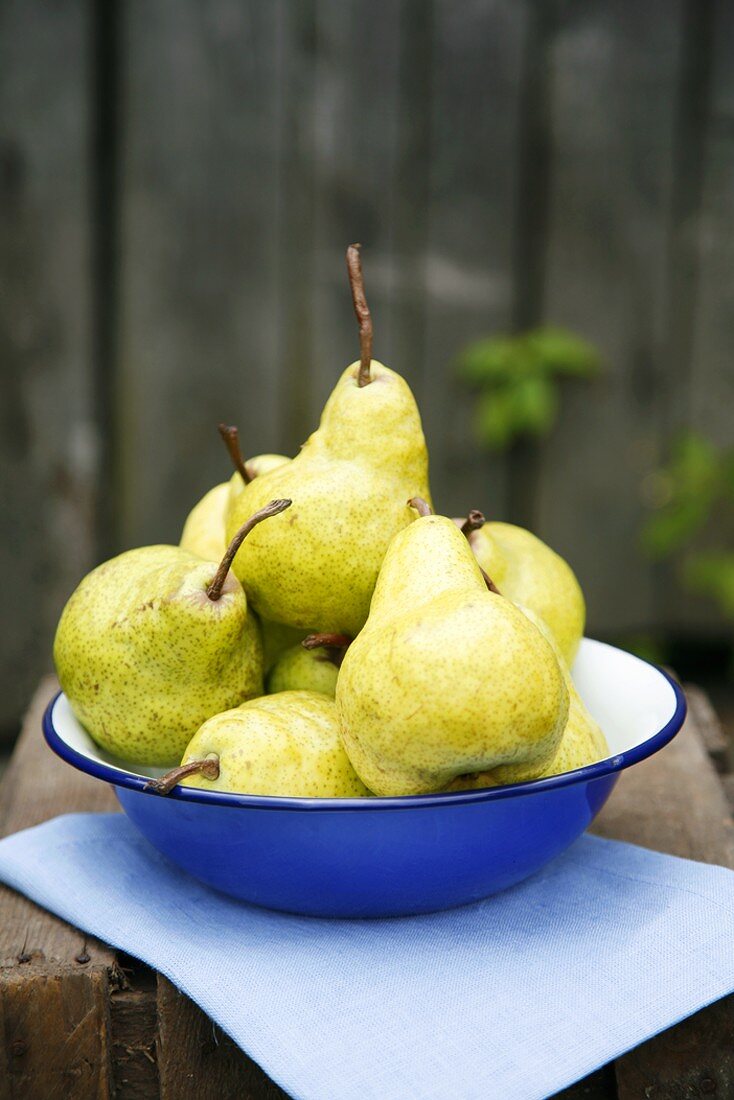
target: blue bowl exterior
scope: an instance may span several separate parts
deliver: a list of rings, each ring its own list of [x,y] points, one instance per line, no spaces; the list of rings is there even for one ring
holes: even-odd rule
[[[146,778],[93,759],[69,745],[54,729],[53,712],[58,695],[49,705],[43,719],[44,736],[53,751],[76,768],[113,785],[124,811],[152,845],[185,871],[222,892],[261,906],[314,916],[369,917],[416,914],[467,904],[518,883],[566,849],[589,825],[606,800],[622,770],[654,754],[676,735],[686,716],[685,698],[678,684],[661,669],[657,670],[673,687],[677,705],[671,719],[652,737],[620,754],[562,775],[499,787],[404,797],[357,799],[311,799],[255,796],[178,786],[166,798],[145,790]]]
[[[615,773],[598,779],[502,800],[420,806],[409,809],[364,811],[293,810],[272,813],[164,799],[118,786],[116,792],[126,814],[155,847],[179,867],[222,892],[260,906],[314,916],[345,917],[381,917],[428,912],[466,904],[502,890],[526,878],[567,847],[585,830],[606,800],[618,777]]]

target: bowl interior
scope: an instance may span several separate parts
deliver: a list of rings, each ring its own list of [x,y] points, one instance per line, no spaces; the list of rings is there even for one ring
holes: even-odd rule
[[[610,749],[610,760],[638,748],[657,736],[674,718],[680,709],[679,698],[671,682],[654,666],[624,651],[597,641],[584,638],[572,671],[575,684],[586,705],[605,733]],[[122,775],[136,775],[144,778],[157,777],[166,770],[120,760],[98,747],[75,717],[65,696],[60,695],[53,709],[53,729],[58,738],[72,751],[90,762],[100,764]]]

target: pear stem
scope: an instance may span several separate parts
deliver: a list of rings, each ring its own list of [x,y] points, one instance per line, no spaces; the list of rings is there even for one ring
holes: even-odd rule
[[[460,529],[463,534],[471,544],[470,536],[472,532],[482,527],[486,522],[484,514],[477,510],[471,510],[468,514]],[[477,562],[487,588],[491,592],[501,595],[500,591],[479,563]]]
[[[339,669],[341,665],[347,650],[352,641],[351,637],[345,634],[329,633],[314,633],[306,637],[300,644],[308,651],[324,647],[326,658]]]
[[[486,520],[483,514],[477,510],[471,510],[468,514],[461,527],[461,533],[468,537],[471,532],[479,529],[485,524]]]
[[[488,575],[480,565],[479,567],[485,582],[486,586],[489,591],[498,595],[503,595]]]
[[[293,502],[289,499],[278,499],[272,501],[256,512],[241,526],[232,539],[212,581],[206,591],[209,598],[213,601],[217,601],[221,596],[223,587],[232,562],[244,540],[253,528],[263,520],[278,514],[288,508]]]
[[[358,387],[364,387],[372,381],[371,372],[373,329],[371,316],[365,295],[360,252],[361,244],[357,243],[349,246],[347,250],[346,259],[355,315],[359,326],[360,348],[360,365],[357,377]]]
[[[418,512],[421,517],[430,516],[434,514],[432,509],[428,503],[422,498],[417,496],[409,499],[407,503]]]
[[[200,774],[210,780],[217,780],[220,771],[219,758],[214,755],[207,758],[192,761],[172,769],[160,778],[151,780],[145,784],[144,790],[153,792],[162,795],[166,795],[183,779],[194,774]]]
[[[248,470],[240,448],[239,441],[238,428],[233,425],[229,426],[221,422],[218,426],[219,433],[226,446],[234,467],[243,479],[244,484],[248,484],[252,480],[252,476]]]

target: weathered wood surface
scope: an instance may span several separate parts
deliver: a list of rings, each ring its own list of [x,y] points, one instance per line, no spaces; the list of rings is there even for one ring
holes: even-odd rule
[[[623,774],[613,795],[595,823],[595,832],[687,858],[734,867],[734,825],[720,781],[704,747],[712,735],[699,732],[711,717],[698,702],[691,710],[683,730],[665,750]],[[734,1096],[734,996],[729,996],[617,1060],[618,1099],[685,1100],[692,1096]]]
[[[734,378],[731,355],[733,15],[727,3],[493,0],[373,3],[368,0],[224,0],[100,5],[27,2],[0,9],[0,365],[2,384],[0,571],[8,583],[0,655],[0,730],[12,731],[27,692],[46,668],[53,627],[67,593],[92,561],[139,542],[176,539],[190,505],[229,469],[214,426],[221,419],[239,422],[246,451],[295,450],[314,426],[325,396],[358,347],[344,273],[344,245],[362,239],[378,356],[402,371],[416,390],[427,430],[437,504],[450,513],[478,505],[492,516],[526,521],[570,558],[587,591],[592,634],[667,627],[720,631],[712,602],[678,596],[672,575],[647,563],[637,548],[651,471],[681,427],[694,426],[727,443]],[[600,345],[604,372],[601,382],[567,387],[559,429],[540,450],[521,445],[502,457],[482,456],[472,437],[472,398],[457,384],[452,363],[459,348],[480,335],[545,322],[571,324]]]
[[[3,578],[3,628],[0,632],[0,734],[13,732],[40,674],[49,666],[50,643],[60,607],[94,557],[93,518],[97,440],[91,337],[92,295],[90,261],[90,117],[89,74],[90,6],[77,0],[50,6],[40,0],[0,5],[0,514],[0,574]]]
[[[58,1097],[86,1100],[113,1096],[119,1100],[177,1099],[187,1095],[215,1099],[236,1095],[257,1100],[274,1100],[284,1095],[204,1014],[164,978],[58,920],[11,891],[0,890],[0,1100],[43,1100]],[[625,773],[595,826],[595,832],[686,857],[734,867],[734,828],[720,780],[704,746],[714,740],[704,727],[716,718],[695,687],[690,694],[696,700],[682,733],[662,752]],[[558,1095],[566,1100],[677,1100],[699,1095],[734,1096],[734,997],[715,1004]],[[29,711],[20,743],[0,790],[0,831],[3,835],[71,810],[111,810],[116,806],[110,790],[68,767],[44,749],[40,733],[40,715],[56,686],[51,677],[42,684]]]

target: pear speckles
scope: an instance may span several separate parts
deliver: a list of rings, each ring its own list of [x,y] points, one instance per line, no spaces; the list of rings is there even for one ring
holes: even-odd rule
[[[370,793],[357,776],[342,746],[334,701],[325,695],[308,691],[286,691],[256,699],[209,719],[194,736],[183,755],[182,765],[214,753],[219,760],[219,774],[217,780],[208,780],[198,774],[183,780],[186,785],[209,789],[261,795],[304,797],[366,797]]]
[[[206,718],[262,692],[262,648],[258,624],[248,609],[245,593],[233,577],[220,601],[209,601],[204,590],[212,579],[213,566],[179,547],[155,546],[126,552],[86,576],[68,602],[57,629],[53,655],[60,681],[76,715],[100,746],[126,760],[165,766],[177,761],[193,733]]]
[[[357,634],[366,619],[377,575],[392,536],[415,517],[405,501],[415,493],[428,497],[428,460],[419,414],[409,387],[401,377],[373,359],[371,372],[375,381],[361,388],[353,380],[354,364],[345,371],[325,407],[319,427],[291,462],[253,480],[229,506],[226,531],[230,537],[246,516],[274,497],[292,498],[293,508],[260,528],[255,537],[245,543],[235,559],[234,569],[259,615],[301,629]]]
[[[489,592],[464,536],[451,521],[439,516],[424,516],[396,535],[387,553],[373,597],[369,620],[347,651],[338,679],[336,698],[344,744],[357,773],[377,795],[421,793],[446,787],[455,777],[522,760],[538,775],[556,754],[570,706],[568,690],[553,649],[535,625],[508,600]]]

